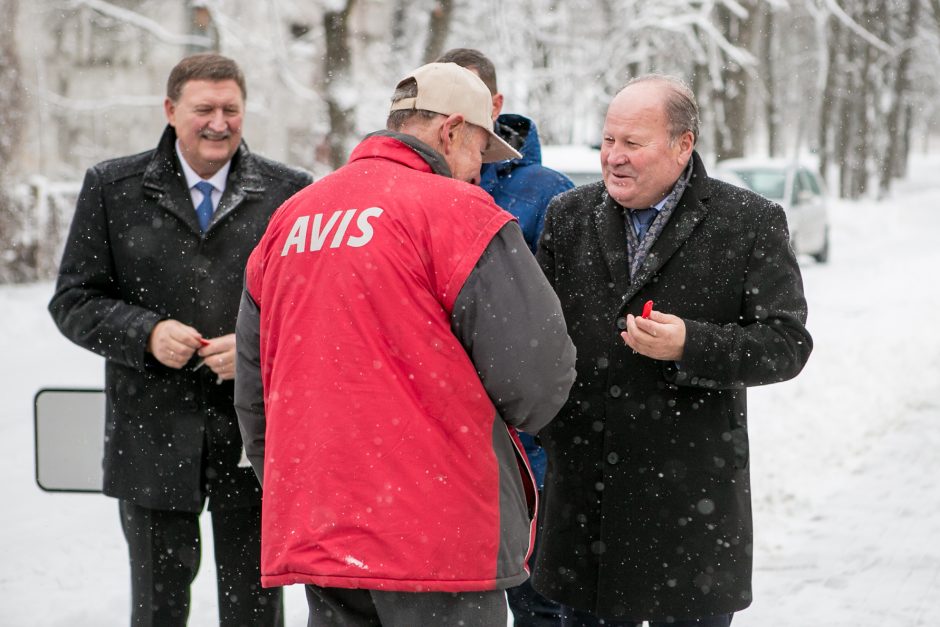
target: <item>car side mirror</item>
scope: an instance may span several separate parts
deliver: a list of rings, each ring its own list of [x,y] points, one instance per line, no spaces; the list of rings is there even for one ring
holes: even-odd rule
[[[799,191],[796,200],[799,205],[811,203],[815,199],[815,195],[810,191],[805,189]]]

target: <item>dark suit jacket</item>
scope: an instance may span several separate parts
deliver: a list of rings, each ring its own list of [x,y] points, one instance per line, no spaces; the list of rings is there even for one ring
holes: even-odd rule
[[[560,298],[570,334],[577,348],[577,380],[565,408],[539,435],[549,457],[543,505],[540,548],[534,573],[534,586],[546,596],[603,617],[666,620],[717,615],[745,608],[750,602],[752,535],[748,457],[746,387],[790,379],[800,371],[811,352],[811,339],[804,327],[806,309],[799,267],[789,246],[785,215],[780,206],[752,193],[709,178],[697,154],[693,154],[693,178],[636,277],[629,278],[623,209],[607,195],[603,182],[580,187],[556,198],[550,206],[538,254],[539,262]],[[655,300],[657,310],[683,317],[687,328],[686,345],[680,368],[636,354],[619,338],[627,312],[639,315],[646,299]]]
[[[285,200],[312,181],[308,174],[252,154],[243,143],[234,157],[223,196],[203,238],[175,149],[176,132],[168,126],[155,150],[98,164],[87,171],[62,259],[57,288],[48,308],[63,334],[77,344],[106,357],[107,410],[103,492],[150,508],[200,511],[208,491],[211,508],[237,507],[261,502],[251,468],[237,468],[242,446],[234,412],[232,381],[216,384],[216,377],[208,368],[173,370],[162,365],[145,349],[151,330],[158,321],[172,317],[197,329],[207,338],[234,332],[246,259],[264,231],[271,213]]]

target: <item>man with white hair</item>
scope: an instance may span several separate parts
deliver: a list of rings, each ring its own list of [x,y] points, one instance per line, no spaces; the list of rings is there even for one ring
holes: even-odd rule
[[[263,484],[262,583],[266,586],[305,583],[312,625],[506,625],[506,589],[526,580],[534,528],[535,486],[514,427],[534,434],[552,419],[564,401],[574,380],[574,353],[556,296],[529,252],[517,223],[477,186],[481,163],[519,156],[491,130],[489,89],[472,72],[451,63],[433,63],[417,69],[397,84],[385,131],[370,135],[353,151],[348,164],[282,205],[249,261],[237,328],[238,349],[236,405],[248,456]]]
[[[646,620],[654,627],[729,627],[734,613],[750,605],[753,541],[750,502],[746,388],[790,379],[800,373],[810,354],[813,342],[805,327],[807,310],[798,263],[789,245],[786,218],[781,206],[755,194],[709,177],[694,147],[700,131],[695,96],[681,80],[661,74],[635,78],[611,100],[604,123],[601,154],[603,180],[557,196],[550,204],[537,259],[558,293],[578,354],[578,385],[555,421],[539,435],[548,459],[534,589],[563,604],[562,627],[637,627]]]

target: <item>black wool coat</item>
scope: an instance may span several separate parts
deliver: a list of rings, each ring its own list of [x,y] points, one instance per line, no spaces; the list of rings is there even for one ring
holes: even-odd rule
[[[556,197],[549,208],[538,255],[539,263],[559,296],[577,353],[577,378],[566,406],[538,436],[549,458],[541,510],[540,543],[532,585],[548,597],[602,617],[643,620],[688,619],[742,610],[751,603],[752,531],[748,458],[746,387],[787,380],[800,372],[812,349],[811,339],[805,328],[806,306],[798,264],[789,246],[786,219],[781,207],[755,194],[708,177],[695,152],[692,179],[636,277],[629,277],[624,211],[606,192],[603,182],[584,186]],[[686,347],[679,366],[635,354],[620,338],[627,312],[638,316],[649,298],[658,310],[682,317],[687,327]]]
[[[234,156],[223,195],[204,237],[201,233],[191,197],[174,148],[177,135],[168,125],[156,150],[100,163],[87,171],[62,259],[57,286],[48,308],[62,333],[77,344],[105,357],[107,397],[103,492],[154,509],[200,512],[208,494],[210,510],[260,504],[260,492],[251,467],[238,467],[242,446],[234,410],[232,380],[216,385],[216,377],[208,367],[192,370],[196,357],[180,371],[163,366],[146,349],[149,334],[158,321],[171,318],[192,326],[208,338],[234,332],[247,258],[266,228],[269,218],[281,203],[311,182],[309,174],[252,154],[243,142]]]

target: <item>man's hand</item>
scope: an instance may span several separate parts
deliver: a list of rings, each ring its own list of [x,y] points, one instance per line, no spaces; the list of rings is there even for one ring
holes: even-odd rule
[[[636,352],[653,359],[668,361],[680,361],[683,355],[686,336],[686,328],[683,320],[676,316],[659,312],[654,310],[649,317],[645,319],[628,314],[626,320],[628,329],[620,334],[625,343]]]
[[[147,350],[152,353],[159,362],[170,368],[179,369],[185,365],[200,346],[201,334],[195,329],[176,320],[168,319],[159,322],[155,325],[148,339]]]
[[[205,364],[222,380],[230,380],[234,378],[235,374],[236,342],[234,333],[207,340],[209,343],[198,351],[199,356],[205,360]]]

